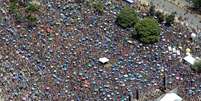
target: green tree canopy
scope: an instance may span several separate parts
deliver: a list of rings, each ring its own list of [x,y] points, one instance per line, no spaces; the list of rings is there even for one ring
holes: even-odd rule
[[[158,23],[155,19],[151,18],[147,18],[143,19],[143,20],[136,24],[135,29],[137,33],[137,37],[138,36],[140,41],[144,43],[153,43],[159,41],[160,37],[160,31],[161,31]]]
[[[200,72],[201,72],[201,60],[197,60],[193,65],[194,66],[192,66],[195,71]]]
[[[133,8],[130,8],[126,6],[126,7],[123,8],[117,16],[117,22],[120,26],[124,28],[131,27],[138,22],[138,18],[137,14]]]

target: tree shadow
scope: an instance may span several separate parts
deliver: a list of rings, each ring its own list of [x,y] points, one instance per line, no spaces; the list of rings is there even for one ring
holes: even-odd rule
[[[201,9],[193,7],[187,6],[186,7],[189,11],[190,9],[190,13],[197,14],[201,15]]]

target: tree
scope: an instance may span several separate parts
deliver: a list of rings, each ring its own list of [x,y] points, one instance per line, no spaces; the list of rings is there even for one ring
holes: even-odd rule
[[[198,9],[201,9],[201,0],[192,0],[193,4],[194,7]]]
[[[197,60],[193,65],[192,67],[195,71],[200,72],[201,72],[201,60]]]
[[[160,31],[161,31],[158,23],[155,19],[151,18],[146,18],[144,19],[138,23],[136,24],[135,29],[137,33],[137,35],[140,41],[147,44],[150,43],[154,43],[158,41],[159,41],[160,37]]]
[[[117,22],[121,27],[125,28],[134,26],[134,23],[135,25],[138,21],[138,17],[137,14],[133,8],[130,8],[126,6],[126,7],[123,8],[117,16]]]

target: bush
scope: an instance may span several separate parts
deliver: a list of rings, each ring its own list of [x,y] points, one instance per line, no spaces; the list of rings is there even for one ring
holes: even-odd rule
[[[10,13],[12,13],[12,16],[13,14],[17,22],[18,21],[19,22],[22,18],[22,16],[19,10],[18,9],[18,4],[16,0],[10,0],[9,9]]]
[[[102,14],[104,11],[104,4],[100,1],[95,1],[93,5],[96,10],[97,11]]]
[[[29,3],[26,9],[27,12],[34,12],[39,11],[39,6],[35,4],[31,3]]]
[[[171,26],[172,23],[173,25],[175,17],[175,13],[173,13],[171,14],[166,16],[165,21],[166,19],[166,25]]]
[[[9,11],[12,13],[16,13],[17,11],[17,3],[15,2],[10,2],[9,7]]]
[[[157,18],[159,23],[163,23],[161,22],[165,21],[165,15],[161,12],[157,11],[155,14]]]
[[[134,23],[135,25],[138,21],[138,17],[137,14],[133,8],[125,7],[124,7],[117,16],[117,22],[121,27],[125,28],[134,26]]]
[[[29,21],[29,22],[34,23],[38,20],[37,19],[35,16],[29,15],[25,18]]]
[[[199,60],[195,62],[192,67],[195,71],[200,72],[201,72],[201,60]]]
[[[160,31],[161,31],[158,23],[155,19],[151,18],[145,18],[145,19],[136,24],[135,28],[137,33],[137,37],[138,36],[140,41],[147,44],[150,43],[154,43],[159,41],[160,37]]]
[[[149,14],[150,16],[154,16],[155,14],[155,7],[156,6],[152,5],[151,6],[149,9]]]
[[[38,19],[34,16],[32,16],[33,14],[31,13],[38,11],[39,11],[40,4],[37,2],[33,1],[27,4],[25,4],[26,3],[30,0],[26,1],[28,0],[23,1],[25,0],[10,0],[9,5],[9,12],[12,13],[12,14],[17,22],[21,22],[25,20],[29,22],[31,23],[29,24],[34,24],[37,20]],[[24,3],[24,4],[24,6],[20,5],[20,3]],[[26,19],[23,19],[24,18]]]
[[[19,22],[23,19],[23,17],[21,13],[20,12],[16,12],[15,17],[16,21]]]

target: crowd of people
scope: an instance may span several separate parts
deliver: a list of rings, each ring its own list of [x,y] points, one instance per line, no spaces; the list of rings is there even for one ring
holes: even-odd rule
[[[168,89],[179,88],[179,95],[188,101],[198,98],[201,93],[201,74],[192,71],[189,64],[184,63],[182,60],[186,54],[185,49],[190,47],[192,55],[199,57],[201,56],[201,50],[199,45],[198,45],[190,39],[191,32],[186,29],[186,26],[182,26],[178,23],[171,27],[167,27],[161,24],[161,29],[162,29],[160,42],[148,45],[143,44],[132,38],[131,33],[131,29],[123,29],[115,24],[116,16],[122,8],[123,6],[127,5],[125,2],[121,3],[114,2],[110,0],[103,0],[104,6],[104,13],[100,14],[88,5],[87,1],[80,3],[76,3],[71,0],[41,0],[41,10],[38,17],[38,21],[36,25],[27,27],[27,23],[15,23],[15,19],[10,15],[6,9],[7,1],[5,0],[0,1],[2,8],[1,15],[2,17],[0,25],[0,86],[1,92],[5,101],[91,101],[128,101],[130,94],[136,96],[136,90],[139,91],[139,96],[142,96],[151,89],[160,89],[164,85],[163,78],[166,77],[166,86]],[[110,61],[106,64],[102,64],[97,60],[102,57],[107,57]]]

